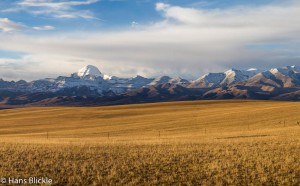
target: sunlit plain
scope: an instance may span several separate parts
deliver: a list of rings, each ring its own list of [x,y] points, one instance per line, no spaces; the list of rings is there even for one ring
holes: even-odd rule
[[[40,176],[49,177],[58,185],[83,185],[122,184],[134,185],[143,184],[159,184],[224,185],[300,185],[300,161],[298,157],[300,153],[300,103],[294,102],[250,101],[232,101],[195,101],[100,107],[49,107],[9,109],[0,111],[0,149],[2,162],[0,166],[0,176],[12,176],[17,177]]]

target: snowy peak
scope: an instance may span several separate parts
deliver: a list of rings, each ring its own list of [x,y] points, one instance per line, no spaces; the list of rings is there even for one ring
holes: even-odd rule
[[[246,71],[252,72],[253,71],[258,71],[258,69],[256,68],[250,68]]]
[[[299,67],[294,65],[295,66],[288,66],[280,68],[273,68],[267,71],[262,72],[258,74],[252,78],[247,82],[247,85],[263,84],[264,85],[269,86],[271,85],[277,87],[285,88],[290,87],[294,87],[299,86],[300,82],[300,69]]]
[[[172,78],[168,76],[160,76],[162,77],[155,78],[150,84],[149,82],[150,87],[152,85],[160,85],[168,83],[172,84],[176,84],[184,86],[187,86],[189,83],[190,82],[186,80],[179,77],[175,78]]]
[[[287,66],[290,68],[294,70],[295,71],[300,72],[300,67],[295,65],[291,66]]]
[[[192,82],[192,84],[188,87],[192,88],[196,88],[213,87],[218,86],[225,77],[225,74],[223,73],[209,73],[205,75],[200,77],[200,78]]]
[[[245,70],[247,71],[243,70],[232,69],[225,72],[225,78],[222,82],[221,84],[223,85],[227,85],[230,84],[244,81],[254,76],[258,73],[258,71],[257,69]]]
[[[260,72],[261,72],[261,71],[255,68],[249,68],[251,69],[245,70],[231,69],[225,72],[226,75],[238,75],[247,76],[251,76],[256,74]]]
[[[157,78],[156,78],[148,85],[156,85],[168,83],[171,79],[169,76],[162,76]]]
[[[84,67],[78,70],[79,71],[75,74],[79,77],[84,79],[85,78],[92,78],[103,77],[103,75],[99,70],[98,68],[92,65],[88,65]]]
[[[180,78],[181,77],[177,77],[172,79],[168,82],[172,84],[177,84],[183,86],[188,86],[190,83],[188,80]]]
[[[269,71],[273,74],[275,74],[280,73],[286,76],[287,76],[294,73],[300,73],[300,67],[294,65],[292,66],[288,66],[281,68],[274,68]]]
[[[243,70],[231,69],[224,72],[218,73],[209,73],[192,82],[193,83],[189,86],[192,88],[197,88],[214,87],[228,85],[232,85],[230,84],[241,82],[246,80],[254,76],[259,73],[259,70],[255,69]]]

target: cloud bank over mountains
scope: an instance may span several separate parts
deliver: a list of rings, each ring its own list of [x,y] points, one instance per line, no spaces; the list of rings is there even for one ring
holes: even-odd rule
[[[133,28],[120,29],[105,31],[97,30],[81,32],[73,31],[62,31],[49,34],[33,34],[29,32],[10,32],[23,29],[21,24],[13,22],[7,19],[0,19],[0,41],[0,50],[20,52],[25,54],[22,58],[8,59],[0,58],[0,73],[9,79],[22,78],[33,79],[69,73],[83,65],[88,64],[100,66],[103,71],[122,77],[129,77],[138,74],[149,77],[164,74],[192,79],[208,72],[218,72],[231,67],[242,68],[258,67],[265,68],[295,64],[300,65],[299,48],[300,44],[299,35],[300,27],[299,23],[300,11],[300,3],[296,1],[287,1],[258,6],[238,6],[220,9],[210,9],[176,6],[164,3],[158,3],[153,7],[161,17],[160,21],[144,24],[140,23]],[[47,7],[52,10],[73,12],[73,6],[98,2],[97,1],[69,1],[61,4],[50,1],[44,1],[37,7]],[[50,26],[38,26],[32,29],[43,31],[56,29]],[[21,6],[35,6],[33,0],[21,1]]]

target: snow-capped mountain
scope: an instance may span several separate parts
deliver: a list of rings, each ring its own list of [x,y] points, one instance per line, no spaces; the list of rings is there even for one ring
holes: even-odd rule
[[[44,92],[59,93],[59,95],[72,95],[70,96],[82,95],[97,96],[121,94],[138,89],[166,84],[179,85],[188,88],[198,88],[213,89],[219,87],[224,87],[234,85],[238,85],[250,87],[257,87],[264,91],[272,91],[279,87],[300,87],[300,67],[294,66],[289,66],[281,68],[274,68],[263,72],[256,69],[243,70],[231,69],[227,71],[219,73],[209,73],[192,82],[181,78],[172,78],[168,76],[163,76],[155,78],[147,78],[140,76],[129,78],[122,78],[109,75],[105,75],[96,67],[91,65],[87,65],[69,76],[60,76],[56,78],[49,78],[37,80],[29,82],[23,81],[13,82],[8,82],[0,79],[0,90],[7,90],[17,92],[33,93]]]
[[[194,81],[192,81],[191,85],[188,87],[193,88],[200,88],[211,87],[215,87],[219,85],[225,78],[226,77],[224,73],[209,73],[205,75]]]
[[[36,92],[45,92],[49,91],[54,92],[61,91],[66,88],[68,89],[76,87],[87,87],[91,90],[96,92],[100,95],[104,95],[107,93],[112,92],[116,94],[120,94],[134,89],[143,87],[150,83],[154,79],[143,78],[145,77],[139,76],[132,78],[120,78],[115,76],[103,75],[97,67],[90,65],[88,65],[78,70],[78,72],[74,73],[69,77],[60,76],[60,77],[54,79],[50,78],[34,81],[29,83],[29,90]]]
[[[262,71],[255,69],[243,70],[231,69],[227,71],[219,73],[209,73],[192,82],[179,78],[172,78],[167,76],[163,76],[155,78],[146,78],[141,76],[137,76],[132,78],[122,78],[101,73],[97,67],[89,65],[68,76],[60,76],[56,78],[49,78],[28,82],[24,81],[10,82],[0,79],[0,105],[25,105],[29,104],[44,105],[104,105],[134,103],[155,102],[163,101],[186,100],[209,99],[263,99],[286,100],[300,100],[300,67],[296,66],[289,66],[281,68],[274,68],[266,71]]]
[[[187,80],[183,79],[179,77],[175,78],[172,78],[168,76],[163,76],[156,78],[150,83],[148,84],[151,85],[157,85],[169,83],[171,84],[175,84],[183,86],[187,86],[191,83]]]
[[[96,66],[88,65],[71,74],[72,75],[68,77],[64,76],[60,76],[56,78],[49,78],[37,80],[29,82],[22,81],[20,82],[7,82],[3,80],[0,80],[0,88],[10,88],[13,90],[26,92],[30,93],[41,92],[61,92],[62,94],[67,91],[69,96],[71,91],[71,95],[76,95],[76,91],[81,90],[85,87],[85,92],[87,88],[92,95],[104,95],[113,93],[116,94],[120,94],[140,88],[153,85],[157,85],[167,83],[177,84],[184,85],[189,83],[188,81],[180,78],[173,79],[169,77],[165,76],[160,78],[146,78],[141,76],[137,76],[132,78],[122,78],[114,76],[104,75]]]
[[[80,69],[79,69],[77,73],[74,73],[70,76],[74,77],[78,77],[82,79],[93,79],[91,80],[98,78],[98,77],[102,77],[103,78],[104,76],[99,70],[98,68],[92,65],[88,65],[84,67]]]
[[[287,76],[290,75],[294,74],[295,73],[299,73],[300,71],[300,67],[293,65],[295,66],[288,66],[281,68],[274,68],[269,71],[273,73],[273,74],[280,73]]]
[[[110,86],[110,90],[117,94],[124,93],[128,91],[129,91],[146,86],[154,79],[149,79],[141,76],[137,76],[133,78],[121,78],[114,76],[112,76],[108,79],[106,79]]]
[[[190,86],[188,87],[193,88],[200,88],[213,87],[230,85],[236,83],[244,81],[254,76],[260,72],[259,70],[255,69],[243,70],[231,69],[227,71],[220,73],[209,73],[192,82]]]
[[[102,74],[98,69],[97,67],[90,65],[88,65],[78,70],[78,72],[71,74],[71,76],[70,77],[60,76],[56,78],[49,78],[28,82],[26,88],[25,86],[25,91],[28,92],[53,92],[64,91],[64,89],[68,89],[68,90],[75,87],[79,88],[80,87],[88,87],[90,91],[93,91],[95,95],[102,95],[109,91],[109,86],[108,82],[103,79],[103,75]],[[76,94],[75,91],[74,94]]]
[[[260,72],[256,69],[250,69],[245,71],[243,70],[232,69],[225,72],[226,77],[225,78],[221,83],[221,85],[229,85],[235,83],[244,81],[256,75],[256,74]]]
[[[282,88],[288,87],[292,87],[299,86],[300,84],[300,67],[296,66],[286,66],[288,67],[278,68],[274,68],[257,74],[248,80],[246,84],[247,86],[264,85],[276,87],[284,87]]]

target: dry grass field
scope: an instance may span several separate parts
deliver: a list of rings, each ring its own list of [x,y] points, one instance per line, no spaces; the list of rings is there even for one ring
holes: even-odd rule
[[[26,178],[30,176],[47,177],[53,179],[53,185],[300,185],[300,103],[294,102],[248,101],[195,101],[191,102],[181,102],[101,107],[63,107],[25,108],[0,110],[0,177]]]

